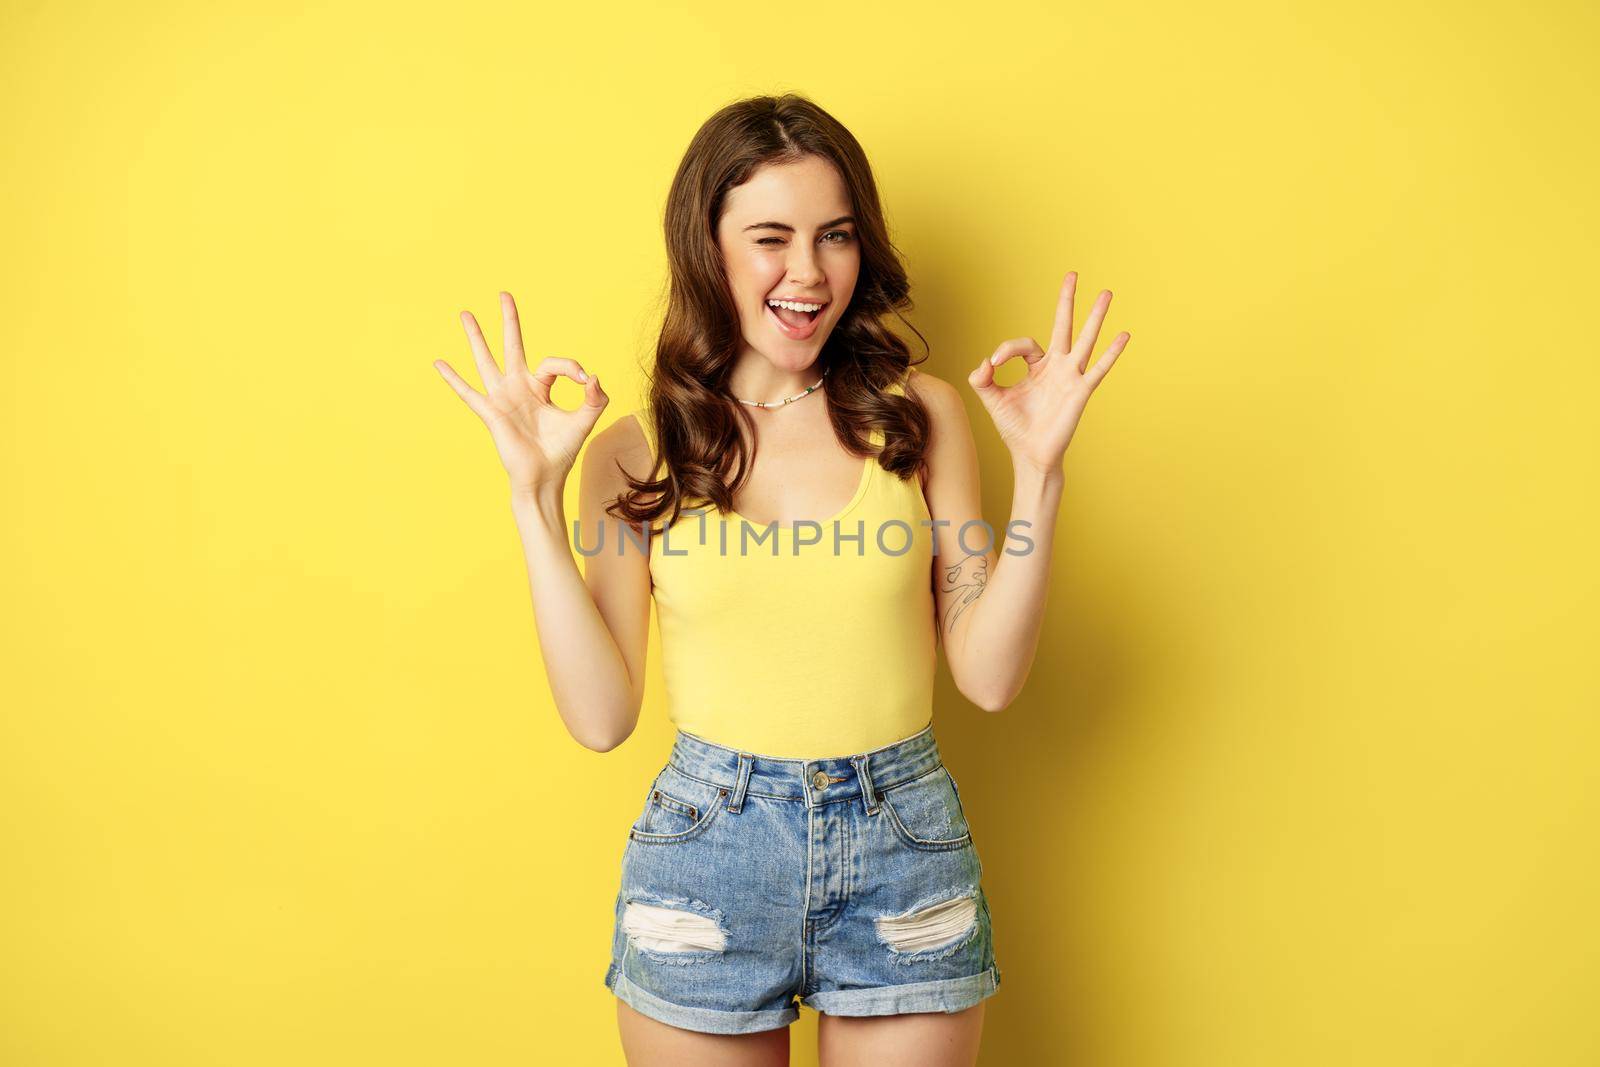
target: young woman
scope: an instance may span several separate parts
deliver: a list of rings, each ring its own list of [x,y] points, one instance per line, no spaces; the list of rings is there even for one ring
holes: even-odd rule
[[[1067,447],[1088,399],[1130,337],[1120,333],[1092,369],[1088,362],[1112,295],[1104,290],[1073,340],[1074,273],[1063,282],[1048,347],[1024,337],[1006,342],[967,376],[1012,457],[1015,495],[1007,528],[982,523],[977,451],[958,389],[912,367],[907,348],[883,320],[911,306],[907,276],[888,235],[868,159],[850,132],[813,102],[793,95],[742,100],[719,111],[697,132],[674,178],[665,217],[672,286],[646,407],[595,435],[583,465],[575,543],[588,562],[580,575],[568,538],[562,487],[610,398],[576,360],[550,357],[528,368],[513,300],[501,293],[505,370],[499,369],[472,314],[461,315],[486,392],[474,391],[442,360],[435,367],[488,427],[510,480],[513,511],[523,540],[540,644],[558,710],[575,740],[602,752],[630,736],[642,705],[651,598],[656,604],[674,745],[628,833],[606,986],[614,992],[629,1063],[786,1064],[796,998],[818,1010],[822,1063],[971,1064],[976,1057],[985,1000],[1000,984],[978,854],[955,786],[932,735],[932,690],[939,642],[959,691],[987,712],[1004,709],[1024,685],[1039,635]],[[584,385],[584,404],[571,412],[551,403],[550,388],[561,375]],[[1021,356],[1027,376],[1008,388],[994,385],[995,367]]]

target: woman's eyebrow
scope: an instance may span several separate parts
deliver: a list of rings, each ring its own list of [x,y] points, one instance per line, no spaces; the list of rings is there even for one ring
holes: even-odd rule
[[[791,232],[795,232],[793,227],[783,223],[772,221],[753,224],[745,227],[744,231],[757,229],[768,228]],[[856,221],[852,215],[847,215],[822,223],[818,228],[823,229],[848,222],[852,224]]]

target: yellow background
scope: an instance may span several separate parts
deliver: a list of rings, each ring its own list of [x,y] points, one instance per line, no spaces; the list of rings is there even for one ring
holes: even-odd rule
[[[1042,653],[1023,697],[992,718],[961,700],[941,667],[937,728],[982,848],[1004,984],[988,1008],[983,1063],[1095,1067],[1600,1063],[1595,660],[1597,22],[1594,5],[1047,3],[1005,6],[810,3],[794,13],[742,4],[344,6],[30,3],[0,12],[4,566],[4,712],[0,724],[0,1061],[21,1065],[622,1063],[604,973],[624,833],[669,745],[655,651],[641,728],[604,757],[568,738],[549,699],[505,484],[486,432],[429,365],[442,355],[476,381],[456,314],[467,307],[497,333],[496,291],[517,295],[532,354],[579,357],[611,392],[604,425],[637,406],[663,285],[660,209],[675,165],[697,125],[737,96],[795,88],[834,112],[867,147],[910,268],[932,371],[966,391],[984,461],[989,521],[1008,518],[1010,466],[964,376],[1004,338],[1047,335],[1061,274],[1116,293],[1104,336],[1134,335],[1073,443]],[[815,1014],[795,1027],[796,1063],[815,1062]]]

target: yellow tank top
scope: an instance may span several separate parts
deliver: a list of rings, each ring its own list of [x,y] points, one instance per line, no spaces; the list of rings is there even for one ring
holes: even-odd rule
[[[762,526],[696,500],[665,533],[650,538],[650,570],[660,632],[669,720],[680,730],[740,751],[794,759],[814,759],[867,752],[912,735],[930,723],[936,656],[930,515],[917,476],[901,481],[868,456],[855,496],[844,509],[825,522]],[[655,454],[656,446],[648,411],[633,412]],[[873,430],[872,444],[882,447],[882,430]]]

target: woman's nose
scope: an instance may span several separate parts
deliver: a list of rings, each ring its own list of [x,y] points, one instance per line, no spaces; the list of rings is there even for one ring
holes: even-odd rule
[[[824,275],[821,269],[815,252],[808,248],[797,252],[790,257],[789,266],[789,276],[798,284],[804,284],[824,280]]]

